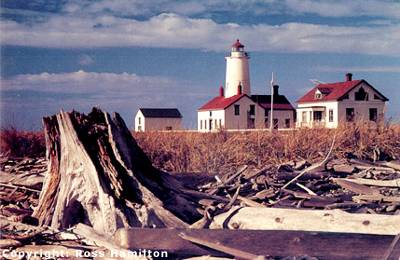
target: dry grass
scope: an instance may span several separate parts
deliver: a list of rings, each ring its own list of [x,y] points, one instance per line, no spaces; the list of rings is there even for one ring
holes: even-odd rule
[[[260,167],[270,164],[278,164],[292,160],[300,160],[305,159],[313,162],[322,159],[327,153],[335,135],[334,156],[340,158],[352,154],[359,158],[370,158],[380,156],[382,160],[386,156],[397,158],[400,154],[400,125],[387,125],[379,128],[365,124],[359,123],[332,130],[326,129],[304,129],[274,133],[266,132],[229,133],[223,132],[209,134],[193,133],[154,132],[150,133],[138,133],[134,135],[139,144],[150,157],[155,166],[169,171],[182,172],[224,172],[243,164],[253,165]]]
[[[40,157],[44,156],[45,152],[45,144],[43,132],[20,131],[13,127],[8,128],[0,130],[0,150],[3,155],[10,157]]]
[[[270,132],[257,132],[235,133],[222,132],[209,134],[186,132],[163,132],[135,133],[134,136],[139,144],[152,160],[154,165],[165,170],[175,172],[225,172],[244,164],[253,165],[257,167],[262,167],[268,164],[279,164],[291,160],[300,160],[305,159],[312,162],[320,160],[325,156],[332,142],[334,136],[336,135],[336,140],[334,148],[334,155],[340,158],[350,153],[360,158],[371,158],[380,156],[382,160],[386,156],[399,159],[400,153],[400,125],[386,125],[378,128],[368,124],[358,123],[333,130],[325,129],[303,129],[291,131],[268,133]],[[14,157],[32,157],[43,156],[45,152],[44,138],[42,133],[18,131],[13,128],[0,131],[1,153]]]

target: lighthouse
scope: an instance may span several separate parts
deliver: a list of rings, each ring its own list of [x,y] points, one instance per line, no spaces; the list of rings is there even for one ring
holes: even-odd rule
[[[224,95],[226,99],[227,98],[237,95],[238,93],[250,95],[250,89],[249,66],[249,58],[248,53],[244,51],[244,45],[238,40],[232,45],[231,52],[230,56],[225,57],[226,59],[226,79]],[[237,90],[240,88],[240,91]]]
[[[220,86],[218,95],[211,99],[197,110],[198,114],[198,131],[203,132],[219,131],[226,129],[234,129],[238,130],[247,129],[265,129],[269,128],[271,120],[274,128],[291,128],[294,124],[294,120],[295,110],[286,97],[278,93],[278,87],[272,82],[274,89],[273,95],[263,95],[251,94],[249,74],[249,55],[244,50],[244,46],[238,39],[232,46],[230,56],[226,57],[226,78],[225,87]]]

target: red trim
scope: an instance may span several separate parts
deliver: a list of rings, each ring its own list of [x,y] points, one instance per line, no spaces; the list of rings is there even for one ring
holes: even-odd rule
[[[244,45],[241,43],[240,42],[238,38],[236,41],[232,46],[232,47],[237,48],[244,48]]]
[[[198,109],[199,110],[215,110],[224,109],[228,107],[239,100],[243,97],[246,96],[250,99],[251,98],[244,94],[239,94],[241,95],[237,95],[227,98],[226,98],[219,96],[214,98]]]

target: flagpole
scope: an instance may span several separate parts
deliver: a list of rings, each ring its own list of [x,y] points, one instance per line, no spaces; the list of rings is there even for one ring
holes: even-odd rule
[[[273,88],[274,84],[274,72],[272,72],[272,77],[270,82],[271,88],[271,98],[270,115],[270,130],[272,133],[273,129],[273,105],[274,101],[273,103],[274,92]]]

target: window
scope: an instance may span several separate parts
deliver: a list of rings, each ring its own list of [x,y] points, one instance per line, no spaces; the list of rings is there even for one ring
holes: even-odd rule
[[[240,105],[234,105],[234,115],[240,115]]]
[[[312,114],[313,116],[313,112],[311,110],[309,113],[309,120],[312,121],[313,119]]]
[[[315,95],[315,99],[321,99],[322,98],[322,94],[320,93],[316,93]]]
[[[209,122],[209,130],[212,130],[212,119],[210,119]]]
[[[202,129],[202,125],[203,121],[201,119],[200,121],[200,129]]]
[[[219,127],[222,128],[222,119],[219,119]]]
[[[302,122],[307,122],[307,113],[308,112],[304,111],[302,113]]]
[[[320,121],[318,122],[322,121],[322,111],[314,111],[313,113],[313,117],[314,121]]]
[[[265,108],[264,111],[264,116],[267,117],[268,117],[269,111],[269,109]]]
[[[249,114],[251,115],[255,115],[255,105],[250,105],[250,109]]]
[[[285,126],[286,128],[290,128],[290,119],[285,119]]]
[[[142,131],[142,126],[138,126],[138,131]]]
[[[139,117],[138,119],[138,123],[140,126],[141,122],[141,117]]]
[[[171,131],[173,129],[172,126],[167,126],[165,129],[169,131]]]
[[[346,108],[346,121],[349,122],[353,122],[354,120],[354,108]]]
[[[368,94],[362,87],[358,90],[360,91],[355,92],[355,100],[358,101],[368,101]]]
[[[369,120],[372,121],[377,122],[378,117],[377,108],[370,108],[369,111]]]
[[[209,111],[209,115],[211,118],[212,114],[212,111]]]
[[[274,120],[273,118],[273,125],[274,129],[278,129],[279,124],[279,120],[275,118]]]
[[[329,122],[333,122],[333,109],[329,109]]]
[[[216,118],[214,121],[214,128],[218,128],[218,123]]]

